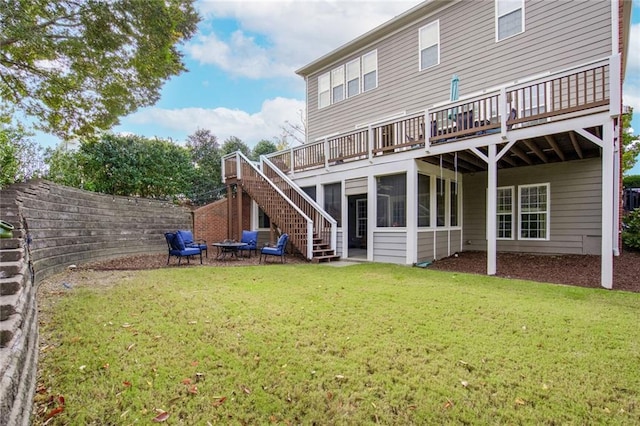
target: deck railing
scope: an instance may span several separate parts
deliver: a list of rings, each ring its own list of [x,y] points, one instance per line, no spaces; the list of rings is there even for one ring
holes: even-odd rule
[[[610,64],[616,57],[596,62],[559,73],[553,74],[519,83],[506,85],[474,97],[452,102],[446,102],[425,111],[378,123],[362,128],[268,155],[269,160],[283,173],[292,173],[323,167],[327,168],[345,163],[414,149],[418,149],[502,131],[509,131],[599,111],[598,108],[609,106],[612,89],[610,85]]]

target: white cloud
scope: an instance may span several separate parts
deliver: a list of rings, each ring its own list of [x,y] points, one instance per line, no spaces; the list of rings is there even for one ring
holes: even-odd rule
[[[201,27],[201,33],[186,48],[187,53],[202,63],[213,64],[230,73],[251,78],[280,77],[295,78],[294,70],[348,42],[416,5],[420,0],[386,1],[355,1],[264,0],[260,1],[202,1],[197,5],[205,20]],[[236,20],[238,27],[228,39],[222,39],[217,28],[223,20]]]
[[[251,148],[262,139],[272,140],[282,134],[281,127],[285,121],[299,122],[299,111],[305,107],[304,102],[294,99],[277,98],[263,101],[261,110],[253,115],[244,111],[220,107],[212,109],[198,108],[165,109],[157,108],[148,108],[132,115],[126,119],[129,125],[153,125],[155,133],[162,134],[177,132],[187,134],[191,134],[199,128],[210,130],[218,139],[221,143],[230,136],[237,136]]]
[[[640,24],[635,24],[631,26],[626,70],[627,75],[637,75],[640,71]]]

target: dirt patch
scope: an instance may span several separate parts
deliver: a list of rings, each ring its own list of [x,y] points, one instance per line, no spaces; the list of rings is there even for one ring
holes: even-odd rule
[[[543,255],[508,253],[499,253],[497,259],[497,276],[544,282],[573,285],[585,287],[600,288],[600,256],[582,255]],[[640,292],[640,252],[625,252],[614,258],[614,278],[613,289]],[[428,267],[432,269],[481,274],[486,274],[486,252],[467,251],[435,262]]]

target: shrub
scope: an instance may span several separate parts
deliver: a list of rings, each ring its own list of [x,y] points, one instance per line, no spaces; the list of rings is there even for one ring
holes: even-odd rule
[[[640,208],[636,208],[636,209],[629,213],[623,221],[623,226],[622,239],[625,245],[631,248],[636,250],[640,250]]]

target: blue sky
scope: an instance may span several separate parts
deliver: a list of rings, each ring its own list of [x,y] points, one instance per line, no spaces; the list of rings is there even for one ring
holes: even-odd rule
[[[210,129],[221,142],[230,136],[237,136],[251,147],[262,139],[272,140],[282,134],[281,127],[285,121],[299,122],[300,111],[304,109],[304,80],[295,74],[295,70],[418,4],[420,0],[254,0],[200,1],[196,4],[203,18],[198,32],[182,49],[187,67],[190,71],[167,81],[158,103],[121,119],[121,123],[113,131],[168,138],[181,142],[199,128]],[[640,0],[634,0],[631,42],[624,92],[624,104],[633,106],[636,112],[633,122],[635,133],[640,133]],[[640,163],[629,173],[640,174]]]

